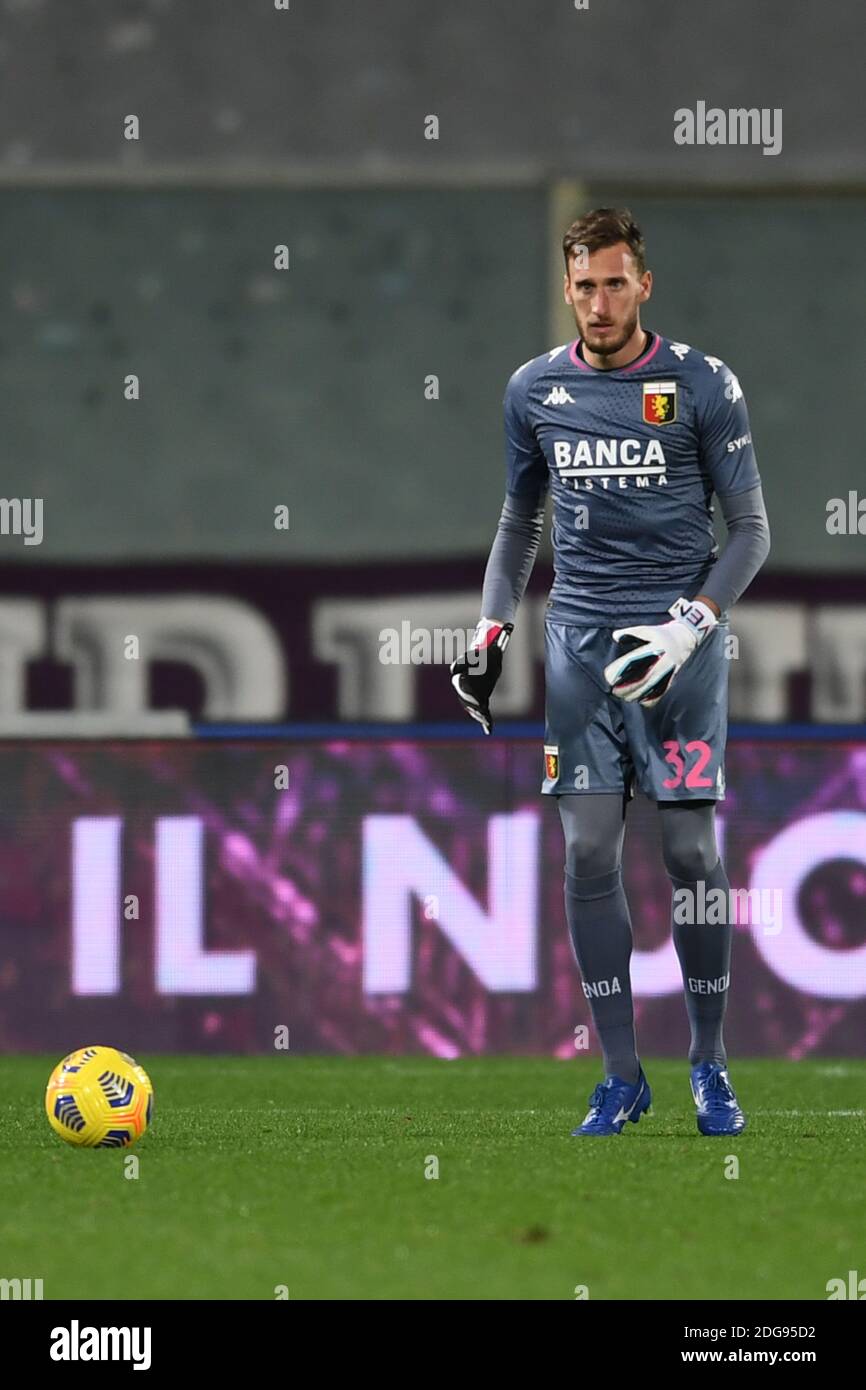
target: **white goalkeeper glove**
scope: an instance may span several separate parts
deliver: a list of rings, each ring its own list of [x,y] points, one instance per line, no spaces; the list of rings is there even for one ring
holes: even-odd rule
[[[717,624],[718,620],[710,608],[701,602],[680,597],[668,610],[673,616],[673,621],[657,626],[636,626],[613,631],[613,638],[619,645],[621,654],[605,668],[604,673],[614,695],[626,701],[638,701],[646,708],[653,708],[666,692],[680,668]]]

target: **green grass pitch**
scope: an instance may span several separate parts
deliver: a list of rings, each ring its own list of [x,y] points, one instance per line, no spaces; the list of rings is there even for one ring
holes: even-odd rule
[[[0,1278],[43,1278],[45,1298],[273,1299],[284,1285],[291,1299],[574,1299],[577,1286],[587,1286],[590,1299],[826,1299],[826,1281],[866,1267],[864,1061],[732,1061],[731,1074],[750,1126],[738,1140],[700,1138],[696,1130],[685,1062],[644,1062],[653,1092],[653,1113],[610,1140],[571,1140],[569,1132],[585,1113],[587,1096],[602,1073],[597,1060],[295,1057],[281,1054],[272,1058],[140,1056],[156,1087],[152,1129],[132,1151],[74,1151],[51,1132],[42,1108],[44,1087],[56,1057],[0,1058]],[[130,1152],[141,1160],[138,1179],[123,1177]],[[739,1159],[739,1177],[727,1177],[732,1153]]]

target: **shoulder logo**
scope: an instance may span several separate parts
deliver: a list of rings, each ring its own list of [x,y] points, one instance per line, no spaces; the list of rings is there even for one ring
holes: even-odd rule
[[[729,373],[726,380],[724,393],[727,399],[733,403],[742,398],[743,394],[737,377],[733,373]]]
[[[544,405],[563,405],[569,403],[574,403],[574,399],[563,386],[557,385],[552,388],[543,402]]]
[[[752,442],[751,432],[727,442],[726,448],[728,453],[733,453],[739,451]]]
[[[691,350],[690,346],[683,343],[672,343],[668,345],[670,350],[678,359],[681,363],[684,358]]]
[[[642,417],[644,422],[654,425],[665,425],[675,422],[677,418],[677,383],[672,381],[643,383],[643,406]]]
[[[552,361],[559,355],[567,349],[570,345],[569,343],[565,343],[551,350],[548,355],[548,362]]]
[[[723,362],[715,356],[705,355],[704,360],[711,368],[714,374],[716,374],[720,368],[724,366]]]

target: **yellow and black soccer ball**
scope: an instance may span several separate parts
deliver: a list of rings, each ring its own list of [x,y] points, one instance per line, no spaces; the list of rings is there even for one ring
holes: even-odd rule
[[[45,1098],[46,1113],[53,1129],[67,1142],[75,1146],[123,1148],[134,1144],[145,1131],[152,1117],[154,1098],[152,1084],[146,1072],[132,1057],[112,1047],[90,1046],[75,1051],[59,1062],[49,1078]]]

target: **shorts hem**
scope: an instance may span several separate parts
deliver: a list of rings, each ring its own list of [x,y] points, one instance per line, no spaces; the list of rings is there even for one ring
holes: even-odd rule
[[[587,795],[603,793],[615,793],[626,794],[628,789],[623,783],[617,786],[577,788],[541,788],[541,795]]]
[[[725,795],[717,792],[710,793],[706,791],[702,793],[695,793],[694,795],[676,796],[659,796],[652,793],[644,793],[657,802],[665,804],[674,804],[679,802],[702,801],[721,801],[725,800]]]

